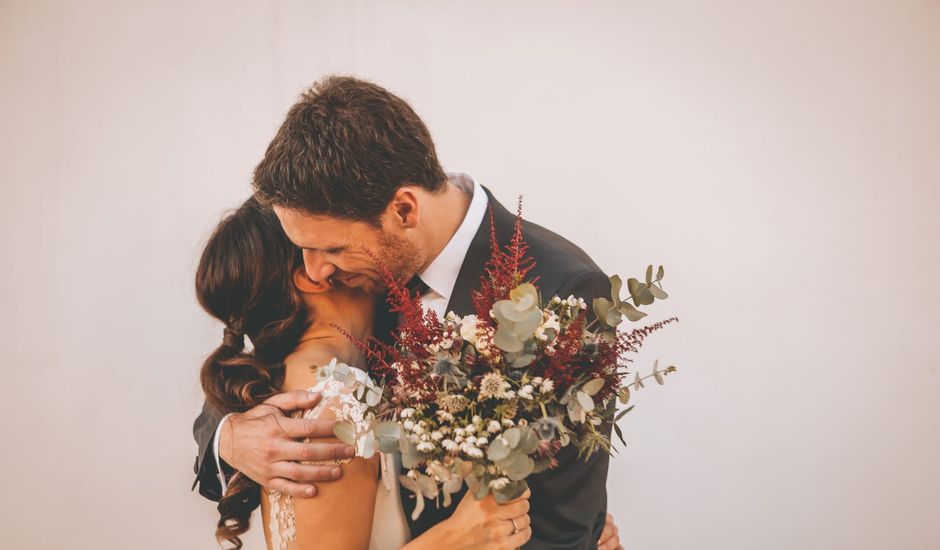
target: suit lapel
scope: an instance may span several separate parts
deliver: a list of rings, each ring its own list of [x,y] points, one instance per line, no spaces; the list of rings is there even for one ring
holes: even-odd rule
[[[446,311],[453,311],[459,315],[467,315],[473,313],[472,292],[479,287],[480,279],[484,272],[484,266],[490,257],[491,251],[490,241],[491,217],[487,215],[478,229],[468,249],[457,278]],[[482,186],[488,197],[488,208],[495,226],[498,242],[504,243],[511,237],[515,216],[499,203],[488,189]]]

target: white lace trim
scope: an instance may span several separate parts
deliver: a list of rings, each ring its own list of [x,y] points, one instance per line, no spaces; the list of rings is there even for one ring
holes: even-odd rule
[[[319,382],[307,391],[321,393],[322,399],[314,408],[296,412],[292,416],[316,420],[327,406],[338,421],[345,421],[353,424],[356,432],[356,456],[370,457],[374,454],[364,436],[371,435],[371,418],[366,416],[367,406],[356,398],[353,392],[362,386],[375,388],[374,384],[365,372],[360,369],[339,363],[334,359],[330,364],[322,367],[318,371]],[[296,535],[294,503],[293,497],[273,490],[265,490],[270,507],[270,515],[268,524],[272,548],[279,550],[287,550],[289,542],[295,541]],[[327,465],[348,463],[351,458],[322,461],[305,461],[304,464]],[[385,475],[385,462],[383,458],[383,477],[390,478],[391,474]]]

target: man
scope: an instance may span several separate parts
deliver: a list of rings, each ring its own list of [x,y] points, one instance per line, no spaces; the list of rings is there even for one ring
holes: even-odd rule
[[[469,176],[443,173],[427,128],[405,101],[374,84],[348,77],[329,77],[315,84],[292,108],[255,172],[254,187],[259,199],[273,208],[289,238],[302,250],[307,277],[315,281],[329,280],[377,293],[383,292],[382,268],[421,291],[423,305],[441,315],[450,310],[462,315],[472,313],[471,291],[477,287],[490,251],[490,211],[499,242],[509,240],[515,217]],[[269,422],[273,409],[281,412],[310,407],[316,398],[302,393],[276,395],[256,409],[222,418],[206,406],[194,425],[194,434],[200,448],[196,469],[201,494],[217,500],[231,467],[264,486],[304,498],[316,494],[314,482],[335,479],[342,474],[338,467],[303,465],[297,461],[349,456],[349,447],[312,442],[302,447],[301,457],[291,439],[329,435],[329,426],[280,417],[276,423]],[[619,548],[616,530],[606,513],[607,454],[601,452],[582,462],[571,445],[558,454],[559,467],[529,477],[533,537],[527,548]],[[536,266],[529,276],[537,276],[543,295],[578,296],[588,300],[610,294],[609,279],[581,249],[548,230],[525,221],[523,232]],[[409,519],[415,503],[407,489],[401,494],[413,538],[452,514],[453,508],[427,507],[416,522]]]

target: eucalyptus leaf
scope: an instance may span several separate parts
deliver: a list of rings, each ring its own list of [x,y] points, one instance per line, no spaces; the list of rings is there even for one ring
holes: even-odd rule
[[[522,351],[524,348],[523,342],[511,330],[500,324],[497,329],[492,342],[500,349],[508,353],[516,353]]]
[[[513,367],[517,369],[525,368],[531,364],[536,358],[536,356],[532,354],[523,354],[515,359],[513,362]]]
[[[662,280],[664,276],[664,269],[661,265],[658,267],[656,279],[658,280]]]
[[[352,423],[343,421],[345,422],[338,422],[334,424],[333,431],[334,435],[346,444],[355,445],[356,441],[356,429]]]
[[[625,387],[619,392],[618,396],[620,403],[625,405],[630,401],[631,393],[629,387]]]
[[[616,327],[622,322],[622,318],[621,313],[619,309],[610,309],[607,314],[604,320],[607,325],[612,327]],[[629,304],[623,301],[620,305],[621,309],[624,306]]]
[[[662,289],[655,285],[648,286],[649,291],[656,299],[663,300],[668,298],[668,294]]]
[[[536,451],[539,443],[539,438],[534,429],[528,427],[520,428],[522,434],[516,450],[527,455]]]
[[[517,498],[523,494],[528,487],[524,481],[516,481],[511,483],[499,491],[494,491],[494,496],[497,502],[501,504]]]
[[[507,458],[511,452],[510,446],[501,438],[497,438],[488,445],[487,454],[488,459],[495,462]]]
[[[627,302],[622,302],[618,310],[625,315],[632,322],[638,321],[647,315],[647,314],[637,309],[632,305]]]
[[[510,448],[515,449],[518,445],[522,435],[520,430],[517,426],[509,429],[504,432],[502,437]]]
[[[646,283],[647,285],[651,285],[653,281],[653,267],[654,266],[650,265],[647,268],[645,277]]]
[[[612,304],[610,301],[603,298],[595,298],[593,301],[593,310],[597,318],[605,322],[606,322],[607,318],[607,313],[611,310]]]
[[[611,297],[614,305],[619,305],[621,301],[620,294],[622,287],[622,283],[621,279],[618,275],[614,275],[610,277],[611,291]]]
[[[592,396],[596,395],[604,386],[606,382],[603,378],[594,378],[586,383],[582,386],[582,390],[589,395]]]
[[[382,395],[377,391],[373,389],[369,389],[366,398],[366,404],[371,407],[374,407],[380,403]]]
[[[635,389],[640,389],[645,387],[639,374],[640,373],[636,373],[635,375],[634,384],[633,384]]]

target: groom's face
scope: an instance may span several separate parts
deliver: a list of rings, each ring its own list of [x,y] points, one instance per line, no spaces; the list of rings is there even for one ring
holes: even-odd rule
[[[382,274],[383,267],[389,270],[398,280],[405,281],[415,273],[420,261],[417,248],[407,239],[388,230],[365,222],[344,220],[322,215],[312,215],[299,210],[280,207],[273,208],[288,238],[302,250],[304,263],[308,277],[315,281],[322,281],[330,277],[337,282],[373,293],[381,291],[385,287]]]

